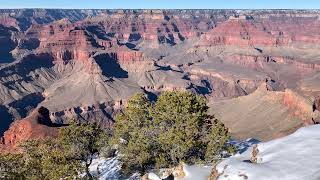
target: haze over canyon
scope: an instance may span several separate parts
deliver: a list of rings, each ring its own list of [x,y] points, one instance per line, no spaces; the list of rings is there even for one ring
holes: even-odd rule
[[[16,140],[30,137],[55,135],[55,130],[47,129],[43,124],[55,127],[71,118],[83,121],[102,121],[106,128],[112,127],[114,114],[126,105],[126,100],[137,92],[144,92],[150,99],[154,99],[164,90],[190,90],[207,98],[212,112],[230,129],[232,138],[242,140],[252,137],[264,141],[290,134],[300,127],[320,122],[320,11],[316,10],[65,10],[43,9],[20,9],[18,10],[0,10],[0,125],[1,146],[7,148],[15,145]]]

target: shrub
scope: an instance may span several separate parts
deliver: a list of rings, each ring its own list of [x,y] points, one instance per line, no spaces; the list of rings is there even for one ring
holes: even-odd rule
[[[0,179],[22,179],[25,177],[24,174],[25,171],[22,165],[23,163],[22,155],[20,154],[1,154],[0,157]]]
[[[44,140],[29,140],[25,142],[21,145],[23,152],[23,163],[22,165],[25,170],[24,175],[26,179],[54,179],[67,178],[71,179],[77,176],[79,172],[83,172],[83,167],[80,161],[76,159],[69,153],[65,150],[58,140],[50,139]]]
[[[89,173],[89,168],[95,155],[101,152],[108,144],[108,134],[95,123],[82,123],[80,124],[72,121],[70,125],[61,129],[60,130],[58,139],[31,140],[27,140],[20,145],[22,152],[21,154],[4,154],[0,155],[0,179],[54,179],[80,179],[80,174],[84,174],[84,179],[93,179],[93,176]]]

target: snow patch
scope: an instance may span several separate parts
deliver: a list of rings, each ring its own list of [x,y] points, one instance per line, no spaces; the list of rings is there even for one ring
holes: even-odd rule
[[[189,166],[185,165],[184,168],[184,172],[185,170],[186,176],[182,179],[185,180],[208,180],[209,177],[212,169],[212,166],[203,166],[197,165]]]
[[[250,146],[244,153],[236,155],[226,159],[217,165],[217,169],[219,173],[223,173],[219,176],[219,180],[229,179],[238,180],[248,179],[271,180],[299,180],[303,179],[314,180],[320,180],[320,125],[316,125],[312,126],[306,127],[300,129],[293,134],[285,137],[264,143],[258,144],[259,152],[257,156],[257,164],[250,163],[250,159],[252,150]]]
[[[91,173],[100,180],[115,180],[124,179],[123,176],[122,178],[120,173],[121,169],[121,163],[119,159],[119,157],[106,158],[100,157],[96,157],[98,158],[95,158],[89,168]],[[141,177],[139,173],[134,173],[133,175],[126,179],[131,180],[140,180]]]
[[[90,171],[95,177],[99,177],[99,180],[115,180],[120,178],[121,163],[119,161],[118,157],[114,157],[112,158],[98,158],[94,159],[90,167]]]

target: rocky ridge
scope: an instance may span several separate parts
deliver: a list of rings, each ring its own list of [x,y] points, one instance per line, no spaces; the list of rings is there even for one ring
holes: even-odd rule
[[[113,122],[113,114],[123,107],[127,99],[136,92],[144,92],[152,99],[163,90],[189,90],[207,97],[215,113],[228,125],[236,138],[260,137],[265,141],[286,134],[299,127],[312,123],[319,118],[319,108],[312,109],[320,90],[318,81],[320,67],[319,48],[320,11],[284,10],[151,10],[63,10],[27,9],[25,10],[0,10],[0,97],[2,121],[6,126],[0,133],[9,128],[8,124],[15,120],[27,117],[34,108],[44,106],[50,110],[50,119],[57,123],[63,123],[72,117],[84,121],[92,120],[103,121],[107,127],[111,127]],[[229,107],[239,108],[240,113],[248,112],[244,119],[228,115]],[[270,136],[264,136],[271,128],[274,133]],[[263,117],[257,117],[257,113],[264,113]],[[246,128],[248,124],[257,125]],[[272,122],[275,126],[267,125]]]
[[[49,115],[49,110],[43,107],[35,109],[27,118],[21,120],[15,121],[5,133],[3,137],[1,137],[0,142],[0,152],[13,151],[17,151],[19,143],[29,139],[42,139],[56,137],[58,136],[58,127],[63,125],[58,125],[51,122]]]

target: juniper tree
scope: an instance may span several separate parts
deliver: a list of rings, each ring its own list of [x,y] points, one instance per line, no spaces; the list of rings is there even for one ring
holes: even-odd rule
[[[84,171],[88,179],[94,179],[89,170],[89,167],[92,163],[94,157],[99,154],[103,150],[105,150],[105,147],[108,146],[109,137],[107,133],[96,123],[84,122],[86,123],[76,123],[75,121],[71,121],[70,125],[60,130],[59,138],[59,142],[63,147],[66,154],[70,156],[75,160],[84,164]]]
[[[165,92],[160,95],[154,106],[152,113],[155,126],[159,131],[158,140],[160,147],[160,152],[159,156],[162,160],[158,164],[159,167],[171,165],[177,165],[180,161],[189,162],[189,160],[199,157],[201,157],[200,151],[206,147],[202,144],[203,127],[212,117],[208,113],[208,107],[205,98],[196,95],[190,92]]]
[[[125,172],[129,172],[134,169],[137,169],[143,172],[153,162],[154,156],[154,152],[152,152],[154,144],[153,125],[151,119],[150,113],[151,109],[151,104],[148,100],[143,94],[140,93],[133,96],[128,102],[127,107],[123,111],[116,115],[116,121],[114,129],[113,140],[115,144],[119,145],[119,151],[123,165],[122,167]]]
[[[135,170],[143,171],[151,167],[155,167],[159,168],[173,166],[182,161],[189,163],[193,163],[197,161],[213,161],[215,157],[220,157],[223,152],[227,153],[232,151],[233,147],[227,143],[230,137],[228,132],[223,123],[208,113],[208,106],[205,98],[194,94],[190,92],[165,92],[161,94],[156,102],[152,103],[142,94],[138,94],[132,97],[128,102],[128,106],[120,113],[116,117],[113,142],[119,146],[120,157],[126,171]]]

